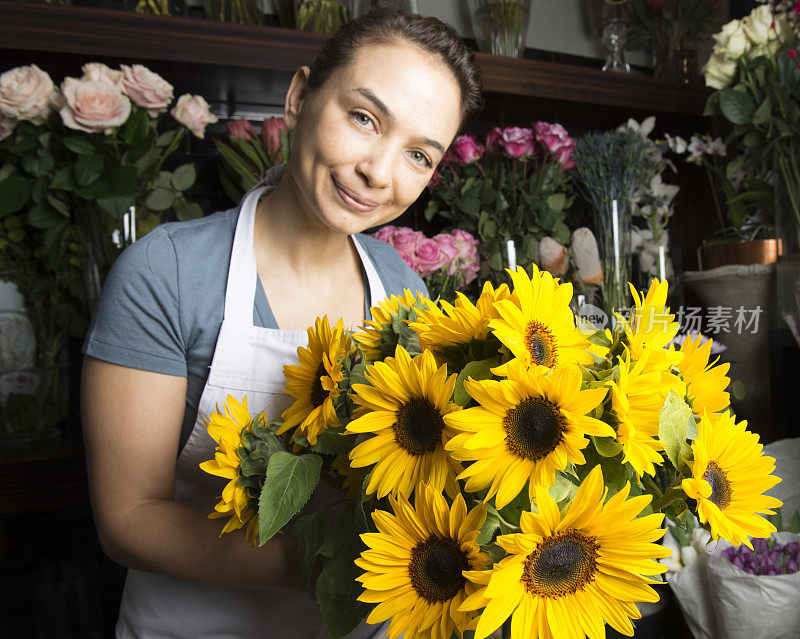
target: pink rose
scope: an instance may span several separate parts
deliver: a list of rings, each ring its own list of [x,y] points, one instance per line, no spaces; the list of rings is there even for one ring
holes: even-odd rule
[[[249,142],[258,136],[257,132],[248,120],[244,118],[229,121],[226,125],[226,131],[229,137],[239,139],[245,142]]]
[[[438,234],[432,238],[437,244],[443,260],[442,268],[447,267],[447,275],[455,275],[458,265],[458,256],[459,252],[454,237],[449,234]]]
[[[170,113],[178,122],[190,130],[192,134],[201,139],[205,138],[205,129],[208,124],[217,123],[218,117],[211,113],[210,107],[204,98],[198,95],[185,94],[180,97]]]
[[[375,233],[372,236],[382,241],[391,245],[392,243],[391,239],[397,227],[390,225],[386,225],[381,228]]]
[[[26,120],[31,122],[35,125],[42,125],[54,107],[58,107],[60,97],[49,75],[35,65],[16,67],[9,70],[0,75],[0,112],[7,117],[20,121]]]
[[[456,137],[448,151],[456,162],[463,164],[469,164],[475,162],[483,155],[484,147],[477,140],[475,136],[471,135],[461,135]]]
[[[488,152],[497,153],[501,153],[503,149],[502,144],[502,140],[503,136],[502,131],[499,127],[495,127],[486,135],[486,140],[485,147]]]
[[[455,245],[458,251],[458,259],[463,262],[469,262],[474,260],[477,256],[478,241],[469,233],[460,229],[455,229],[450,232],[454,239]]]
[[[508,127],[502,130],[502,137],[500,144],[504,153],[512,158],[521,158],[527,156],[533,156],[536,151],[534,141],[533,130],[519,127]]]
[[[110,134],[127,120],[130,114],[131,106],[130,100],[117,88],[113,85],[102,81],[83,81],[68,77],[63,81],[61,88],[66,103],[59,111],[62,120],[67,127],[88,132],[102,132],[106,134]]]
[[[105,82],[116,87],[124,92],[122,85],[122,72],[111,69],[107,65],[96,62],[88,63],[82,66],[83,75],[80,81]]]
[[[10,136],[10,135],[14,130],[17,124],[17,120],[0,113],[0,141]]]
[[[261,128],[261,136],[263,145],[268,155],[277,162],[283,162],[288,159],[282,157],[281,148],[281,131],[288,131],[283,118],[281,117],[274,117],[263,120]]]
[[[535,122],[534,127],[535,137],[536,141],[544,151],[553,155],[563,168],[572,168],[575,162],[570,158],[573,152],[576,144],[575,140],[571,138],[565,128],[561,125],[557,123]]]
[[[157,117],[159,113],[165,113],[174,96],[172,86],[159,75],[151,71],[145,66],[137,64],[132,66],[120,65],[122,72],[122,83],[124,93],[129,96],[134,103],[146,110],[151,118]]]
[[[419,265],[417,271],[421,277],[426,277],[440,269],[447,263],[446,256],[440,249],[438,242],[434,239],[422,237],[417,246],[416,255]]]
[[[390,242],[395,249],[402,255],[415,256],[419,242],[424,239],[424,235],[420,232],[407,227],[400,227],[395,230]]]

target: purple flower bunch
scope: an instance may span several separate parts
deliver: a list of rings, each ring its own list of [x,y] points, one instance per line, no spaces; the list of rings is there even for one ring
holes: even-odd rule
[[[459,229],[455,229],[449,233],[442,233],[429,238],[419,231],[406,227],[398,227],[391,225],[385,225],[373,236],[393,246],[408,265],[424,279],[437,273],[454,278],[456,288],[468,284],[476,278],[480,268],[480,260],[478,254],[478,241],[469,233]]]
[[[748,573],[755,575],[770,575],[770,576],[796,573],[800,568],[800,544],[795,541],[784,545],[774,540],[756,539],[752,541],[753,549],[743,546],[725,548],[721,553],[729,562]]]

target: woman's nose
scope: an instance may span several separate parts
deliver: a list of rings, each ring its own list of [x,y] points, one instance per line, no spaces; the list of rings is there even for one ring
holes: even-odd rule
[[[379,143],[374,145],[366,155],[361,159],[356,168],[364,177],[368,185],[372,188],[387,188],[391,183],[391,177],[395,152],[390,144],[386,143]]]

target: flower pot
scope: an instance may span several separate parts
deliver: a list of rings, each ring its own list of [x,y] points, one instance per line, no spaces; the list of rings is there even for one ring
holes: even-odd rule
[[[739,264],[723,266],[705,271],[685,272],[682,278],[687,287],[696,293],[705,307],[707,320],[713,315],[718,318],[719,331],[704,329],[704,334],[725,345],[727,349],[722,358],[731,363],[730,379],[744,383],[744,397],[731,400],[738,419],[747,419],[752,429],[769,441],[772,430],[771,371],[769,352],[769,330],[778,324],[776,297],[776,264],[761,264],[743,265]],[[727,317],[727,324],[719,319]]]
[[[744,241],[736,241],[703,245],[698,248],[698,262],[700,269],[704,271],[728,265],[769,264],[775,263],[782,252],[782,244],[779,239],[771,239]]]

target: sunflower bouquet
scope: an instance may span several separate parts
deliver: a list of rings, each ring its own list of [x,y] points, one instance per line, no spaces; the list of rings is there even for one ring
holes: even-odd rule
[[[729,412],[727,365],[710,361],[711,341],[686,339],[678,350],[671,343],[679,328],[666,306],[667,283],[654,280],[646,294],[634,290],[630,318],[617,317],[613,330],[598,330],[575,317],[569,306],[573,288],[534,266],[530,277],[523,268],[510,272],[511,284],[485,284],[476,304],[462,295],[452,305],[406,291],[379,304],[361,331],[351,333],[321,317],[308,331],[309,347],[298,349],[299,365],[285,366],[289,407],[279,416],[249,415],[245,399],[233,398],[209,419],[209,432],[219,445],[214,459],[201,464],[205,471],[229,479],[212,516],[227,518],[223,532],[244,527],[251,542],[263,544],[282,528],[296,535],[300,563],[333,638],[346,634],[364,618],[370,623],[388,622],[387,635],[445,639],[471,632],[480,639],[500,630],[509,637],[603,637],[606,625],[630,636],[640,615],[636,602],[655,602],[670,551],[658,543],[665,531],[665,518],[680,528],[694,514],[714,539],[750,545],[750,538],[766,538],[776,529],[763,517],[782,502],[763,493],[780,481],[756,436]]]

